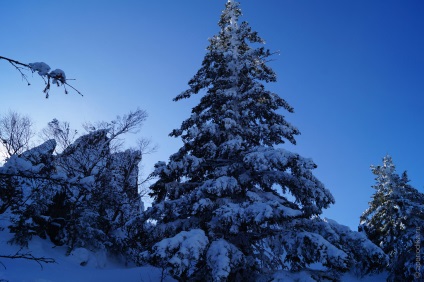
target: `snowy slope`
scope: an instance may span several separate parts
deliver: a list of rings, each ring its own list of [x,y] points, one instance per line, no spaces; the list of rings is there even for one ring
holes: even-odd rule
[[[42,264],[41,266],[33,261],[21,259],[8,259],[0,258],[0,282],[76,282],[114,282],[118,281],[133,282],[152,282],[161,281],[162,270],[151,266],[137,267],[127,267],[121,263],[113,260],[100,253],[94,253],[90,252],[85,249],[77,249],[69,256],[65,256],[66,251],[66,247],[56,247],[49,241],[38,238],[34,238],[30,243],[28,249],[21,250],[21,253],[30,253],[36,257],[54,258],[57,263]],[[5,229],[0,232],[0,255],[12,255],[20,250],[18,246],[8,244],[7,241],[11,239],[12,235]],[[348,274],[343,277],[343,282],[374,282],[385,281],[387,274],[384,273],[379,275],[358,279],[352,274]],[[280,273],[275,275],[275,281],[287,282],[294,281],[311,281],[309,280],[302,280],[302,274],[296,274]],[[5,227],[7,221],[4,215],[0,215],[0,227]],[[165,277],[164,281],[176,281],[169,277]]]
[[[273,282],[290,282],[294,281],[305,282],[315,282],[315,280],[311,280],[310,275],[300,272],[302,273],[291,274],[293,273],[280,273],[275,275],[274,278]],[[382,282],[386,281],[387,273],[383,273],[378,275],[365,277],[361,279],[357,278],[356,276],[352,274],[348,274],[344,275],[341,281],[344,282]]]
[[[150,266],[140,267],[126,267],[118,262],[107,258],[103,255],[90,252],[85,249],[78,249],[69,256],[65,256],[66,251],[66,247],[56,247],[47,240],[35,238],[30,243],[28,249],[21,250],[21,253],[30,253],[36,257],[54,258],[57,263],[42,264],[42,266],[33,261],[21,259],[8,259],[0,258],[0,281],[19,282],[95,282],[99,281],[106,282],[110,282],[123,281],[128,282],[161,281],[161,269],[155,268]],[[12,236],[6,229],[0,232],[0,255],[13,255],[21,248],[6,243]],[[0,218],[0,226],[4,226],[5,221]],[[176,281],[167,276],[164,281]],[[79,265],[84,262],[86,262],[85,266]]]
[[[0,262],[4,265],[0,265],[0,281],[21,282],[98,282],[96,281],[109,282],[124,281],[128,282],[161,281],[161,269],[155,268],[150,266],[140,267],[126,267],[123,265],[106,258],[99,254],[88,253],[82,250],[75,252],[69,256],[65,256],[66,249],[63,247],[55,247],[46,240],[36,238],[30,242],[29,250],[22,250],[22,252],[26,252],[30,251],[33,256],[54,258],[57,262],[53,264],[42,264],[42,267],[35,262],[26,260],[11,259],[0,259]],[[20,249],[16,246],[11,246],[5,242],[12,237],[8,233],[3,230],[0,234],[0,251],[2,255],[7,254],[14,254]],[[385,281],[386,274],[381,274],[376,276],[359,279],[351,274],[347,274],[342,281],[351,282],[372,282]],[[276,276],[276,281],[293,281],[292,279],[301,279],[303,275],[287,275],[282,273]],[[165,281],[176,281],[169,277],[165,277]],[[86,266],[81,266],[80,263],[88,260]]]

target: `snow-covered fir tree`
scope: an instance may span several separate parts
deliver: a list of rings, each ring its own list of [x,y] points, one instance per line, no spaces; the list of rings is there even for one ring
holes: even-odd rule
[[[372,171],[376,176],[376,184],[372,187],[376,190],[373,196],[368,208],[361,217],[361,223],[358,229],[365,232],[370,240],[383,249],[385,253],[389,255],[390,262],[388,268],[390,274],[387,281],[414,281],[415,278],[422,278],[424,274],[423,264],[421,259],[424,246],[424,195],[408,184],[409,180],[405,171],[400,176],[396,171],[395,166],[391,157],[388,155],[383,158],[383,165],[372,166]]]
[[[280,114],[280,110],[293,111],[292,107],[281,97],[265,89],[264,82],[276,82],[276,75],[266,63],[272,53],[263,47],[264,42],[249,26],[247,22],[240,22],[241,10],[237,1],[228,0],[219,22],[220,32],[211,39],[201,68],[189,82],[189,89],[177,96],[175,100],[187,98],[194,94],[204,93],[199,104],[193,108],[191,116],[169,135],[182,138],[184,144],[167,162],[156,163],[154,175],[159,178],[151,187],[154,200],[152,207],[145,212],[144,218],[149,236],[144,238],[148,250],[141,254],[142,259],[154,265],[162,267],[172,276],[181,281],[254,281],[263,276],[271,277],[278,270],[302,273],[315,280],[327,279],[337,281],[340,273],[348,270],[355,264],[364,273],[381,270],[385,261],[385,254],[364,236],[334,222],[320,219],[318,215],[334,201],[333,196],[311,172],[316,166],[312,160],[284,149],[281,145],[288,141],[295,145],[295,137],[300,132]],[[314,268],[318,264],[322,268]]]

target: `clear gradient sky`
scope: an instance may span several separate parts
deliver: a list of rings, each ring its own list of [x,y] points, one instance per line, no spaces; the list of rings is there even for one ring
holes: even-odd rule
[[[353,1],[325,0],[242,0],[241,5],[245,19],[266,40],[268,49],[280,52],[270,64],[278,76],[278,82],[267,86],[288,101],[295,109],[295,114],[283,113],[288,121],[299,128],[302,134],[297,138],[297,145],[285,147],[312,159],[319,165],[315,173],[335,197],[337,203],[324,212],[324,216],[331,218],[356,230],[361,213],[366,209],[373,191],[374,177],[368,167],[372,164],[380,164],[384,155],[391,154],[399,172],[407,169],[413,186],[424,193],[424,2],[417,0],[361,0]],[[0,1],[0,54],[26,63],[44,61],[54,68],[62,68],[69,78],[78,79],[72,84],[85,94],[83,98],[73,92],[65,96],[62,88],[53,88],[49,100],[44,98],[42,81],[35,74],[28,87],[18,74],[6,61],[0,61],[0,115],[10,109],[29,115],[40,130],[53,118],[69,122],[78,129],[84,121],[112,120],[115,116],[140,107],[150,113],[141,133],[159,145],[158,152],[144,159],[145,173],[150,172],[155,162],[165,160],[180,147],[182,141],[167,136],[173,129],[179,127],[200,97],[174,103],[171,99],[186,89],[187,83],[200,67],[210,37],[218,31],[217,23],[226,0],[209,0],[115,1],[99,0],[27,1]]]

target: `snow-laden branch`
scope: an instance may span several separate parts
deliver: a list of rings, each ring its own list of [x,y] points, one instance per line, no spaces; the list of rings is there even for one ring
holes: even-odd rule
[[[28,85],[30,85],[27,76],[22,70],[31,71],[32,73],[36,72],[42,77],[45,82],[46,86],[43,91],[46,95],[46,98],[48,98],[51,84],[56,84],[58,87],[63,86],[66,94],[68,94],[67,86],[71,88],[79,94],[83,96],[81,92],[67,82],[70,79],[67,79],[64,71],[60,69],[51,70],[50,66],[43,62],[38,62],[26,64],[6,57],[0,56],[0,60],[4,60],[8,61],[11,65],[15,67],[17,71],[21,74],[22,78],[26,81]]]

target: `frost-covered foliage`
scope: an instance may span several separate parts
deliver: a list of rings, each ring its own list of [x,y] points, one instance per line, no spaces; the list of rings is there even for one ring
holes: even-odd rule
[[[176,101],[201,92],[205,93],[199,104],[193,108],[191,116],[169,135],[182,138],[184,145],[179,151],[171,156],[168,163],[160,162],[156,164],[154,175],[159,178],[151,187],[155,201],[143,216],[150,236],[145,241],[149,250],[141,255],[144,260],[161,267],[181,281],[254,281],[261,275],[271,275],[278,270],[310,273],[310,278],[318,281],[324,279],[337,280],[340,273],[358,265],[363,273],[380,270],[386,256],[366,238],[334,223],[321,220],[318,215],[334,201],[332,195],[311,172],[316,166],[312,160],[276,146],[288,141],[295,144],[295,136],[300,132],[280,114],[280,110],[294,111],[289,104],[277,95],[265,89],[264,82],[274,82],[277,76],[266,64],[271,52],[259,45],[265,43],[245,22],[239,23],[240,10],[238,2],[229,0],[219,22],[220,32],[211,39],[201,68],[189,82],[189,89],[177,96]],[[202,234],[203,241],[188,251],[186,241],[191,233]],[[319,272],[310,267],[318,263],[328,270]]]
[[[208,250],[206,255],[209,269],[211,270],[211,276],[214,281],[221,281],[226,279],[231,273],[235,269],[239,269],[243,267],[244,263],[244,257],[241,251],[235,246],[229,243],[223,239],[218,239],[211,243]]]
[[[138,192],[138,164],[141,159],[141,152],[134,150],[121,151],[112,153],[110,149],[110,140],[107,130],[99,130],[80,137],[60,154],[53,154],[56,144],[55,140],[50,140],[39,146],[20,155],[13,155],[0,170],[1,189],[8,192],[0,195],[0,208],[4,213],[8,208],[12,214],[12,224],[9,229],[15,234],[14,241],[25,246],[34,234],[44,238],[49,237],[51,241],[57,245],[68,245],[70,251],[75,248],[82,247],[109,251],[115,253],[125,254],[128,250],[130,238],[127,224],[140,213],[142,206]]]
[[[197,269],[198,266],[201,262],[203,254],[208,244],[209,243],[204,231],[200,229],[193,229],[189,231],[184,231],[171,238],[167,238],[155,244],[152,249],[152,253],[146,252],[142,254],[145,258],[158,263],[162,267],[161,263],[164,261],[173,266],[170,271],[170,274],[184,280],[193,275]]]
[[[361,217],[361,222],[359,229],[365,232],[369,239],[382,248],[385,253],[389,255],[390,262],[388,268],[390,273],[388,281],[412,281],[416,278],[423,277],[424,271],[421,252],[424,247],[423,233],[424,229],[424,195],[408,184],[409,180],[405,171],[402,175],[397,174],[392,158],[389,156],[384,156],[382,165],[371,167],[372,171],[376,176],[376,184],[372,187],[376,189],[368,208]]]

